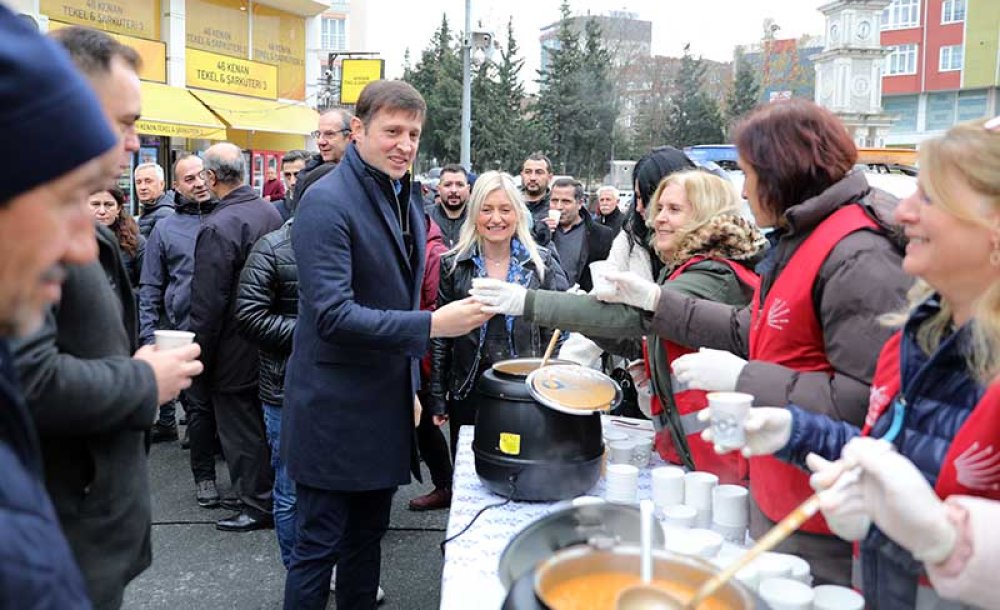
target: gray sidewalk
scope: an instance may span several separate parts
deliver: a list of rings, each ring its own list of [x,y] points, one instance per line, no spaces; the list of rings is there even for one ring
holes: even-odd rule
[[[230,513],[222,509],[204,510],[196,505],[187,452],[174,443],[153,445],[150,457],[150,472],[153,497],[153,565],[131,583],[126,592],[124,608],[128,610],[211,609],[272,610],[281,607],[285,576],[273,530],[245,533],[223,533],[215,529],[214,521]],[[438,545],[443,540],[448,511],[416,513],[406,509],[409,499],[427,492],[432,488],[425,473],[425,484],[414,483],[399,490],[394,500],[390,529],[382,544],[382,585],[386,592],[386,601],[379,607],[388,610],[433,610],[440,606],[440,579],[443,561]],[[229,485],[224,462],[218,461],[217,468],[219,485],[224,489]],[[328,608],[335,608],[332,597]]]

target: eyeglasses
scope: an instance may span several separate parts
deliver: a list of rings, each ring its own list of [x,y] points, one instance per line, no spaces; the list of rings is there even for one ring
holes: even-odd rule
[[[332,139],[335,135],[339,134],[345,136],[351,133],[351,129],[345,129],[330,131],[322,131],[322,132],[318,130],[311,132],[311,136],[315,139],[323,139],[327,140]]]

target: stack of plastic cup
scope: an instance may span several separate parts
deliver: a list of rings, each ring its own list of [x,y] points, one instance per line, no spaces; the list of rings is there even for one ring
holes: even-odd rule
[[[609,445],[608,450],[608,460],[609,464],[629,465],[633,465],[633,456],[635,444],[633,440],[629,439],[612,441]]]
[[[813,589],[814,594],[813,607],[814,610],[864,610],[865,605],[864,596],[849,588],[835,585],[821,585]]]
[[[605,485],[605,497],[608,502],[629,504],[637,502],[638,482],[638,468],[630,464],[611,464],[607,466]]]
[[[749,496],[747,488],[737,485],[719,485],[713,489],[712,502],[712,529],[720,533],[728,541],[741,545],[745,542],[749,516]]]
[[[758,590],[759,595],[769,606],[773,610],[813,610],[814,595],[812,588],[796,580],[788,578],[769,578],[761,580]]]
[[[684,505],[673,505],[661,509],[660,513],[665,525],[677,528],[686,529],[694,527],[697,515],[697,511],[691,507]]]
[[[648,467],[652,456],[653,442],[652,437],[648,437],[644,435],[633,439],[634,444],[633,451],[633,464],[642,469]]]
[[[706,529],[711,527],[712,517],[712,504],[713,490],[718,484],[719,480],[717,476],[711,473],[699,471],[685,473],[685,490],[684,503],[697,511],[696,527]]]
[[[651,470],[652,498],[656,507],[661,511],[667,507],[684,504],[684,470],[677,466],[663,466]]]

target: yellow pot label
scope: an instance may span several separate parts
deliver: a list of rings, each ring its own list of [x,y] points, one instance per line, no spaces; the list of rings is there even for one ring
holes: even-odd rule
[[[500,434],[499,445],[499,449],[502,453],[510,455],[520,455],[520,446],[521,436],[517,434],[502,432]]]

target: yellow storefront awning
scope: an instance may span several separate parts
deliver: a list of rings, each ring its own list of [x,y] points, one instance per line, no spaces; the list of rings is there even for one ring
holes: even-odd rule
[[[226,125],[215,116],[186,89],[142,80],[141,84],[142,106],[142,116],[136,125],[137,132],[145,134],[179,137],[195,139],[226,140]]]
[[[249,131],[257,131],[301,135],[308,135],[317,128],[319,115],[316,111],[304,105],[271,101],[198,90],[191,92],[232,128]]]

